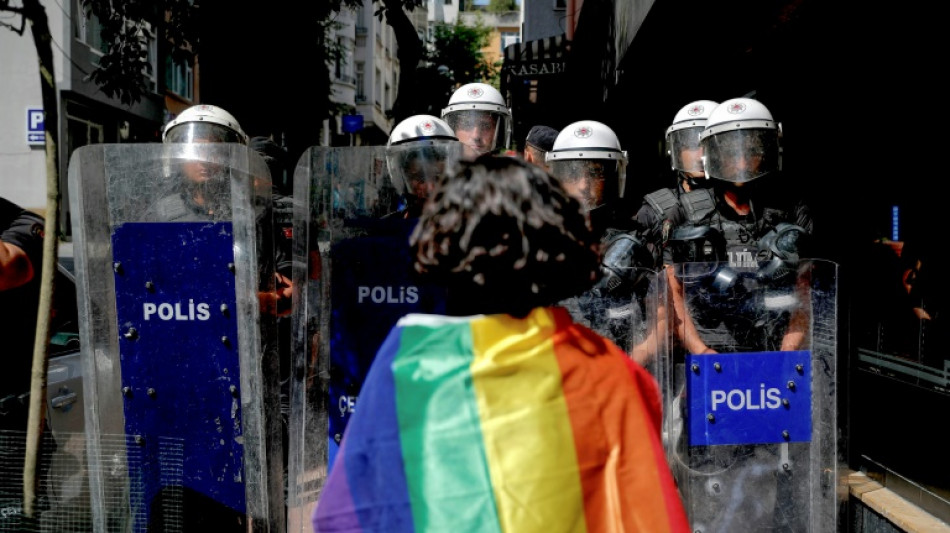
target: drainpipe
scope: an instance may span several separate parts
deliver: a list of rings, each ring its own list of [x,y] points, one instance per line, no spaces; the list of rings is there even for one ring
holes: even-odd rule
[[[565,32],[566,38],[569,42],[573,41],[575,22],[575,18],[574,14],[576,7],[576,0],[567,0],[566,13],[566,25]]]
[[[584,0],[567,0],[566,13],[566,26],[565,33],[567,41],[573,41],[578,16],[582,8]]]

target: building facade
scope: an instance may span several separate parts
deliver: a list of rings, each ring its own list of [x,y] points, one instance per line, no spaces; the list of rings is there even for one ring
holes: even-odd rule
[[[147,79],[150,89],[139,102],[128,105],[105,95],[89,76],[108,45],[102,42],[97,18],[84,16],[80,0],[72,0],[63,4],[64,9],[46,9],[52,40],[53,64],[59,119],[58,130],[59,184],[61,196],[60,231],[68,240],[71,234],[67,171],[70,157],[77,148],[88,144],[160,141],[161,128],[167,118],[164,90],[165,64],[158,58],[157,25],[143,24],[138,28],[147,39],[151,69]],[[29,30],[22,35],[0,28],[0,61],[6,74],[0,81],[0,91],[6,96],[0,103],[0,171],[4,177],[0,190],[0,195],[29,209],[45,213],[47,192],[45,152],[42,130],[43,108],[36,50]],[[185,83],[193,87],[193,74],[190,70],[186,77],[179,77],[176,87],[186,96],[194,97],[194,93],[184,88]]]
[[[383,18],[382,22],[373,15],[375,9],[373,0],[364,0],[363,6],[354,10],[343,10],[337,20],[338,26],[334,31],[336,42],[343,52],[341,59],[334,64],[331,74],[332,86],[331,100],[337,105],[338,112],[324,123],[323,143],[329,146],[352,145],[385,145],[393,125],[391,110],[396,98],[399,80],[402,70],[397,56],[398,46],[393,30]],[[428,14],[428,8],[419,8],[408,14],[421,39],[425,39]]]
[[[459,19],[462,24],[468,26],[482,25],[490,29],[489,42],[482,50],[483,57],[490,63],[500,67],[504,56],[504,47],[521,42],[522,11],[513,11],[494,13],[478,10],[460,12]]]
[[[435,24],[454,24],[458,19],[461,0],[427,0],[427,22],[430,27]]]

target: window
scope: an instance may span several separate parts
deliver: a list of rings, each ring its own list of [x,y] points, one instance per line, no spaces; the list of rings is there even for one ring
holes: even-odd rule
[[[366,25],[367,19],[365,6],[361,5],[356,11],[356,19],[355,23],[359,33],[359,28],[363,28],[363,34],[366,30]]]
[[[77,148],[91,144],[96,144],[106,142],[104,135],[104,125],[91,119],[93,112],[87,108],[76,105],[70,102],[66,104],[65,111],[67,122],[67,150],[70,155]]]
[[[557,10],[565,10],[566,8],[566,1],[568,0],[554,0],[554,9]]]
[[[141,46],[146,55],[145,60],[150,67],[143,67],[143,75],[146,79],[146,84],[151,91],[157,91],[158,87],[157,81],[158,65],[158,48],[156,39],[150,23],[143,21],[124,20],[124,27],[126,34],[134,37],[137,45]],[[80,0],[78,0],[77,11],[83,15],[79,17],[78,25],[75,29],[77,39],[87,45],[95,53],[99,55],[107,53],[111,43],[102,41],[102,24],[98,17],[90,12],[87,17]]]
[[[374,94],[375,102],[376,106],[381,108],[382,102],[382,78],[381,73],[379,68],[375,68],[375,90]]]
[[[343,72],[344,58],[343,56],[346,49],[345,44],[343,37],[337,37],[337,42],[338,56],[336,57],[334,74],[336,79],[341,79]]]
[[[145,22],[140,25],[140,31],[142,31],[147,42],[148,51],[148,64],[150,68],[147,68],[144,73],[152,92],[158,92],[158,86],[157,80],[158,72],[158,50],[157,41],[149,23]]]
[[[101,36],[101,24],[97,16],[90,13],[88,17],[85,16],[85,12],[82,6],[81,0],[77,0],[77,11],[81,14],[78,26],[76,29],[76,36],[79,41],[82,42],[98,53],[103,54],[108,51],[108,44],[103,42]]]
[[[354,66],[355,70],[355,81],[356,91],[355,98],[357,102],[366,102],[365,87],[365,75],[364,70],[365,66],[365,62],[356,62]]]
[[[504,51],[506,47],[512,44],[518,43],[521,41],[519,32],[503,31],[500,34],[501,55],[504,55]]]
[[[166,89],[188,100],[193,100],[193,71],[190,62],[180,61],[176,62],[170,54],[166,57],[165,80]]]
[[[354,25],[355,23],[356,47],[366,47],[366,36],[368,31],[366,10],[364,6],[360,6],[359,8],[353,10],[355,17]]]
[[[153,92],[157,92],[157,65],[158,61],[157,44],[150,22],[124,19],[123,23],[126,34],[139,46],[146,56],[147,66],[143,66],[141,74],[145,77],[148,88]]]

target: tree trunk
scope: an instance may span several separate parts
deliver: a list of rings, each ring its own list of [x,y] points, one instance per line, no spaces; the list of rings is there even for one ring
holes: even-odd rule
[[[394,31],[398,47],[397,55],[400,65],[400,74],[396,97],[392,109],[392,116],[395,125],[412,115],[418,114],[421,107],[416,100],[416,95],[420,93],[415,85],[416,81],[416,73],[423,49],[422,42],[403,7],[399,0],[381,0],[386,9],[386,19],[388,24]]]
[[[54,282],[58,259],[58,234],[60,208],[58,140],[59,123],[50,29],[45,10],[38,0],[23,0],[24,15],[30,24],[38,59],[44,117],[47,188],[47,201],[40,296],[33,357],[25,461],[23,473],[24,498],[23,502],[24,514],[28,517],[33,517],[37,489],[39,482],[36,475],[46,414],[45,403],[47,382],[48,354],[50,335],[50,316],[54,291]]]

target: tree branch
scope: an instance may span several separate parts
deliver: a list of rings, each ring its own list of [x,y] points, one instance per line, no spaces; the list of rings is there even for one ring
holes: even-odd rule
[[[17,34],[23,36],[25,29],[25,16],[21,16],[19,28],[5,22],[0,22],[0,26],[6,27]],[[24,15],[24,9],[19,7],[10,6],[9,2],[5,0],[0,6],[0,11],[5,12],[10,12],[15,14]]]

